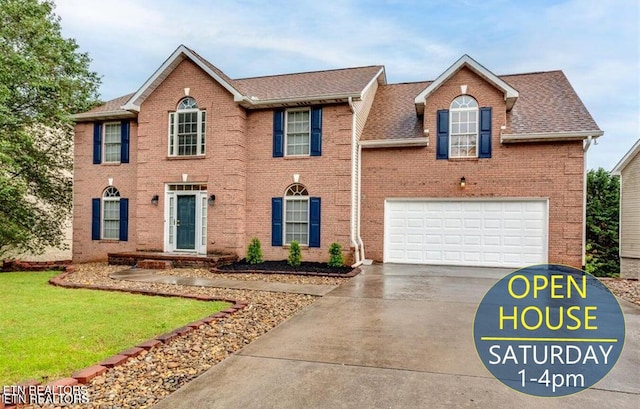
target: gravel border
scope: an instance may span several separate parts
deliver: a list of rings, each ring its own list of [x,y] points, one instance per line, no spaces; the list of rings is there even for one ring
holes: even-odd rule
[[[636,279],[605,278],[599,278],[609,289],[615,295],[620,298],[640,306],[640,281]]]
[[[107,369],[105,373],[92,379],[87,385],[90,404],[64,406],[72,409],[89,408],[107,409],[130,408],[149,408],[179,388],[301,310],[312,304],[318,298],[313,296],[260,291],[181,286],[168,284],[115,281],[107,277],[110,273],[130,267],[122,266],[108,266],[102,263],[77,266],[73,273],[65,274],[61,281],[66,285],[98,286],[102,289],[142,292],[149,291],[178,296],[188,295],[228,300],[244,300],[246,307],[236,312],[231,316],[221,317],[209,323],[205,322],[181,336],[174,337],[151,349],[142,351],[119,366]],[[31,405],[24,408],[56,408],[51,405],[37,406]],[[178,270],[169,270],[171,275]]]

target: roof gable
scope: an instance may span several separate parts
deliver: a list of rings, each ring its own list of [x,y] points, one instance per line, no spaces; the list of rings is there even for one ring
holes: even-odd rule
[[[621,175],[621,173],[625,168],[640,152],[640,139],[638,139],[631,149],[630,149],[612,170],[612,174],[617,175]]]
[[[504,93],[507,110],[511,109],[519,95],[518,91],[490,71],[466,54],[465,54],[444,72],[434,81],[417,95],[414,101],[417,114],[423,114],[426,99],[443,84],[464,67],[468,68]]]
[[[154,73],[142,86],[137,92],[132,95],[129,99],[122,107],[123,110],[139,112],[142,103],[168,76],[183,60],[188,58],[233,95],[234,101],[239,102],[247,99],[237,89],[233,81],[220,70],[201,57],[196,53],[183,45],[180,45],[171,55]]]

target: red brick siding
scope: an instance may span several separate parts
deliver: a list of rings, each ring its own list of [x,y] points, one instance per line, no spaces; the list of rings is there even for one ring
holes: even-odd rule
[[[420,198],[469,198],[490,197],[515,198],[549,198],[549,262],[567,264],[578,267],[582,266],[582,219],[583,151],[581,142],[510,144],[500,144],[500,126],[505,124],[506,112],[503,94],[467,69],[463,69],[444,84],[427,99],[424,117],[425,129],[430,129],[430,146],[421,148],[363,149],[362,182],[362,235],[367,253],[367,257],[379,261],[383,260],[384,214],[384,199],[393,197]],[[435,160],[436,110],[448,109],[451,101],[460,94],[460,85],[468,85],[467,93],[477,99],[480,107],[493,106],[492,131],[492,159]],[[459,182],[464,175],[467,185],[465,189],[460,189]]]
[[[107,260],[107,252],[126,251],[135,250],[137,224],[135,214],[137,202],[136,189],[136,169],[137,125],[134,119],[130,121],[130,164],[93,164],[93,123],[80,123],[75,126],[74,153],[73,240],[73,262]],[[113,178],[113,186],[119,190],[121,197],[129,199],[129,228],[128,241],[124,242],[107,240],[92,241],[92,198],[101,198],[104,190],[108,187],[108,178]]]

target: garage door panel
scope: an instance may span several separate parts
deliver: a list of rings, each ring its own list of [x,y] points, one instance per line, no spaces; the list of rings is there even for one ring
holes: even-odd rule
[[[459,201],[434,200],[430,201],[409,200],[404,202],[400,201],[388,201],[385,206],[385,261],[390,262],[434,264],[503,266],[515,267],[546,262],[547,224],[547,206],[546,201],[489,200]]]

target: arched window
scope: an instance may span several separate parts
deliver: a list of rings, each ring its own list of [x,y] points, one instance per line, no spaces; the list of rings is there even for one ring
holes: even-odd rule
[[[102,239],[109,240],[120,240],[120,193],[114,186],[110,186],[104,190],[102,197]]]
[[[285,244],[290,244],[293,240],[297,241],[302,245],[309,245],[309,196],[306,187],[301,184],[297,183],[289,186],[285,192],[284,201],[285,206],[284,219]]]
[[[195,99],[191,97],[185,97],[178,103],[176,112],[169,113],[169,156],[193,156],[205,154],[205,139],[206,117],[206,111],[199,109],[198,105]]]
[[[474,98],[468,95],[461,95],[453,100],[450,106],[450,138],[449,157],[477,157],[478,131],[478,103]]]

